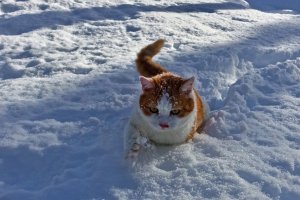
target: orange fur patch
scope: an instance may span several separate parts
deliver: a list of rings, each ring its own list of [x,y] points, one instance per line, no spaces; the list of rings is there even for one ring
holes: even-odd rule
[[[197,131],[197,130],[201,125],[203,123],[205,114],[203,104],[201,99],[198,93],[195,91],[196,96],[197,100],[196,104],[197,106],[197,113],[196,118],[194,124],[194,126],[188,136],[186,140],[186,142],[187,142],[193,139]]]

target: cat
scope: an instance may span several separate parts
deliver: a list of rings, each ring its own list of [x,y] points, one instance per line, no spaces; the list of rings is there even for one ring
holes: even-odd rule
[[[186,79],[169,72],[151,59],[160,51],[164,44],[164,40],[160,39],[155,42],[145,47],[138,53],[136,61],[137,70],[140,74],[140,82],[142,90],[137,103],[133,110],[131,117],[125,131],[125,146],[126,158],[135,159],[139,154],[140,150],[153,144],[162,145],[168,145],[181,144],[189,141],[194,138],[197,130],[204,121],[206,110],[202,99],[193,87],[195,77],[186,78]]]

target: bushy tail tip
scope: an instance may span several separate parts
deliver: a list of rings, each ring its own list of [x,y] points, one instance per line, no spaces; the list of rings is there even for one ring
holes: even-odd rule
[[[165,41],[162,39],[160,39],[158,40],[153,43],[148,45],[141,50],[138,56],[142,58],[142,57],[147,56],[152,57],[156,55],[160,51],[163,46]]]
[[[163,46],[165,41],[163,39],[159,39],[153,43],[148,45],[145,47],[139,52],[136,60],[137,68],[139,72],[142,76],[151,77],[162,73],[167,72],[165,69],[158,64],[154,62],[153,63],[152,57],[156,55],[160,51]]]

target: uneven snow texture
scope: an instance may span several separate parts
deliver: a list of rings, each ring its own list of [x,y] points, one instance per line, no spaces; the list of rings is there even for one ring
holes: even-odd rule
[[[0,194],[0,199],[24,200],[77,199],[83,200],[102,199],[268,199],[292,200],[300,199],[300,3],[296,0],[279,1],[275,0],[213,0],[161,0],[115,0],[93,1],[69,0],[55,1],[1,0],[0,5]],[[140,90],[134,60],[139,49],[159,38],[167,39],[165,47],[155,59],[169,70],[184,77],[195,76],[197,89],[210,106],[211,112],[203,134],[198,135],[194,142],[177,146],[161,146],[143,153],[137,165],[132,169],[124,159],[123,144],[123,130]]]

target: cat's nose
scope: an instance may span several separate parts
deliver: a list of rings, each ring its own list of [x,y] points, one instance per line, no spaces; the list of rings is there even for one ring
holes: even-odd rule
[[[159,123],[159,125],[162,129],[169,128],[169,125],[166,123]]]

